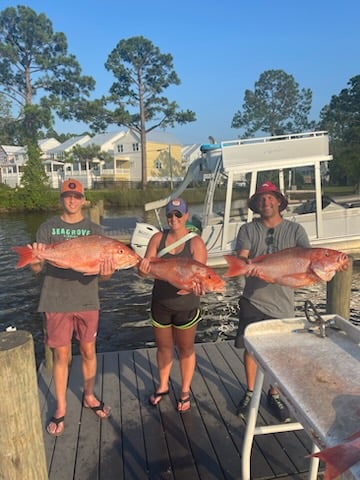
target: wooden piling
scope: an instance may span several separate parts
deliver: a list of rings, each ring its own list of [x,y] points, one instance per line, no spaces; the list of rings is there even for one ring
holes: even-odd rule
[[[96,202],[96,206],[98,207],[99,211],[100,218],[104,216],[104,201],[105,200],[101,199]]]
[[[35,358],[33,340],[30,333],[23,331],[0,332],[0,420],[1,424],[0,445],[0,480],[16,480],[20,479],[33,480],[44,480],[48,479],[43,434],[43,428],[40,413]]]
[[[353,267],[353,261],[352,257],[349,257],[349,268],[345,271],[337,272],[331,281],[327,285],[327,294],[326,313],[331,314],[337,314],[343,318],[348,320],[350,316],[350,305],[351,291]]]
[[[100,214],[99,209],[96,205],[92,207],[91,207],[89,211],[89,216],[91,221],[97,224],[100,224]]]

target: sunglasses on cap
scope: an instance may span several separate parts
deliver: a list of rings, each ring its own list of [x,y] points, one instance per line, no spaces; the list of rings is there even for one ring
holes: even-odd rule
[[[175,210],[177,211],[170,212],[165,216],[169,219],[173,217],[174,215],[177,218],[182,218],[183,216],[183,214],[179,211]]]

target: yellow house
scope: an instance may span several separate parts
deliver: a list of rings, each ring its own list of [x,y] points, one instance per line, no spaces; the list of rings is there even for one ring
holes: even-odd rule
[[[183,173],[181,159],[181,152],[182,148],[180,143],[175,136],[166,132],[152,131],[147,134],[146,149],[146,173],[148,182],[168,182],[172,184],[179,181],[183,178]],[[113,180],[120,181],[124,181],[141,182],[142,178],[141,146],[140,135],[132,130],[128,130],[119,140],[116,144],[114,150],[114,159]]]

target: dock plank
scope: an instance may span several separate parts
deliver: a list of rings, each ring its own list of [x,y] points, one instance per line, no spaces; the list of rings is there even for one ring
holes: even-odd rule
[[[232,341],[196,344],[197,364],[191,390],[191,411],[181,415],[175,410],[180,388],[180,372],[178,359],[175,354],[168,395],[154,408],[147,400],[158,384],[155,348],[123,351],[97,354],[98,366],[95,390],[97,396],[112,408],[111,417],[105,420],[100,419],[89,409],[82,408],[82,387],[81,358],[74,355],[70,369],[67,396],[67,411],[64,434],[56,439],[44,432],[44,438],[49,480],[189,480],[241,480],[241,464],[242,444],[246,425],[235,413],[236,406],[246,387],[242,356],[243,350],[234,349]],[[309,466],[308,456],[312,443],[304,431],[255,436],[251,460],[252,476],[253,480],[288,479],[305,479]],[[38,373],[40,410],[44,429],[55,408],[54,385],[51,373],[41,364]],[[266,391],[262,395],[258,425],[272,423],[274,419],[266,407]]]

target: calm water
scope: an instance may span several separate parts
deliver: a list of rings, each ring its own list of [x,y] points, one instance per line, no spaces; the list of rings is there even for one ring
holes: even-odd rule
[[[19,329],[30,331],[34,339],[37,364],[43,357],[43,343],[42,320],[36,310],[39,296],[39,283],[37,278],[33,276],[28,268],[16,270],[17,254],[11,251],[12,246],[26,244],[33,241],[38,227],[49,215],[29,215],[0,216],[0,265],[2,273],[0,277],[0,332],[11,325]],[[149,301],[153,281],[138,276],[134,269],[115,272],[110,281],[100,283],[101,315],[97,347],[100,352],[149,347],[154,345],[152,329],[149,325]],[[242,288],[242,279],[230,279],[227,283],[226,295],[208,294],[202,298],[203,320],[198,327],[197,342],[219,341],[234,338],[237,326],[237,300]],[[296,303],[297,315],[303,316],[303,307],[305,299],[310,299],[318,308],[320,313],[324,313],[326,304],[326,286],[321,284],[296,291]],[[360,265],[356,264],[354,268],[350,320],[354,323],[360,325]],[[132,227],[136,221],[144,221],[143,211],[139,209],[130,211],[125,210],[105,212],[105,219],[121,215],[123,227]],[[75,341],[74,346],[74,355],[79,352]]]

